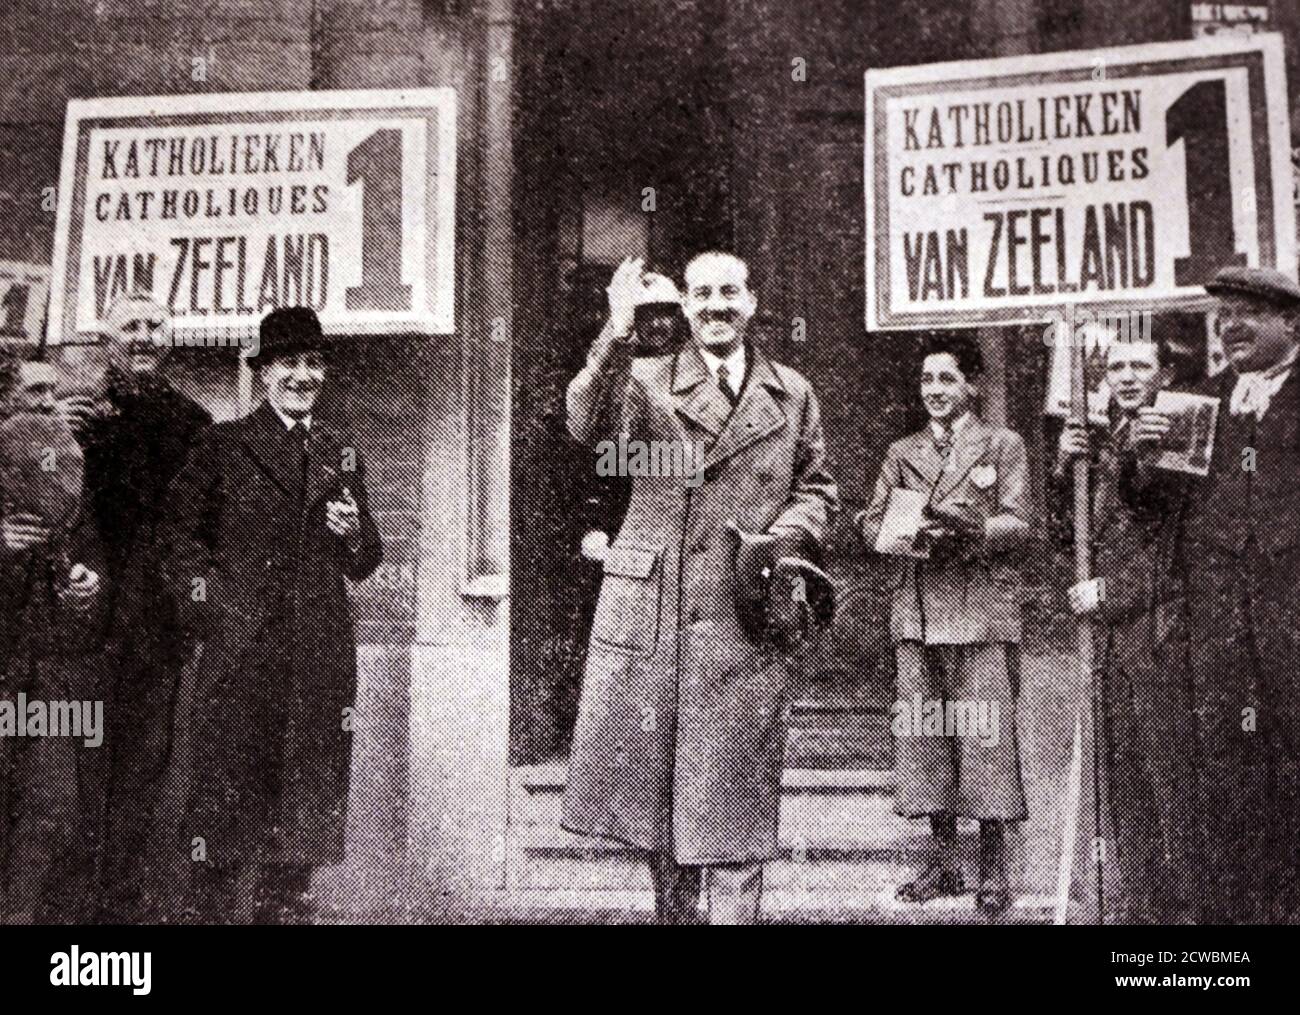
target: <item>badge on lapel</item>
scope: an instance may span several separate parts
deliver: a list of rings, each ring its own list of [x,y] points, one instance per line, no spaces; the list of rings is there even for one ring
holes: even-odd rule
[[[969,474],[970,481],[979,489],[989,489],[997,479],[996,469],[990,464],[981,464],[972,468]]]

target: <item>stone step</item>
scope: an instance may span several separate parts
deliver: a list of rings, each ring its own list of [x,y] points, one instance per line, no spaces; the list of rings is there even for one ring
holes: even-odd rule
[[[987,920],[975,909],[973,893],[921,905],[896,903],[893,892],[927,856],[929,845],[927,824],[894,815],[892,772],[788,770],[784,778],[779,839],[781,855],[765,868],[764,918],[778,922],[963,923]],[[526,914],[575,922],[640,922],[652,917],[653,901],[649,873],[639,852],[619,844],[573,835],[558,827],[565,771],[561,765],[515,770],[510,797],[510,821],[506,847],[506,890],[527,920]],[[1052,919],[1052,901],[1039,887],[1023,884],[1023,864],[1012,837],[1009,864],[1017,899],[1004,921],[1042,923]],[[959,823],[959,847],[968,877],[973,881],[977,867],[978,832],[976,822]]]

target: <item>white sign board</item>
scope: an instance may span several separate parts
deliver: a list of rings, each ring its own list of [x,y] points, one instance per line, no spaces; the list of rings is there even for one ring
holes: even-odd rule
[[[50,280],[50,267],[46,265],[0,260],[0,341],[4,344],[22,344],[39,342],[46,314]]]
[[[454,328],[455,94],[451,89],[262,93],[70,100],[65,128],[53,266],[49,339],[70,342],[98,333],[114,300],[127,292],[145,291],[171,310],[176,338],[252,333],[263,315],[276,306],[311,305],[329,333],[448,333]]]
[[[1271,34],[889,69],[866,73],[866,325],[869,330],[1031,322],[1058,319],[1069,305],[1144,310],[1194,306],[1205,301],[1202,284],[1224,263],[1272,266],[1294,275],[1296,264],[1295,210],[1291,198],[1290,142],[1281,36]]]

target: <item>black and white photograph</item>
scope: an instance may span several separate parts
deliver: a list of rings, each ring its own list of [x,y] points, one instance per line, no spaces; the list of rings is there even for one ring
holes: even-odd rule
[[[0,928],[42,928],[39,978],[49,986],[146,994],[166,977],[162,948],[218,927],[313,927],[345,949],[380,925],[418,955],[423,927],[728,925],[867,927],[886,950],[949,949],[1005,969],[1005,932],[1037,949],[1082,949],[1095,986],[1241,992],[1258,973],[1241,928],[1300,924],[1300,0],[204,0],[11,0],[0,12]],[[220,949],[257,946],[239,929]]]

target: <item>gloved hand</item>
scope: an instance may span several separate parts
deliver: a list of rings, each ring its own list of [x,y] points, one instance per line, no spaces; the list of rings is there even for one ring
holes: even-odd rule
[[[766,597],[769,579],[777,561],[786,556],[797,557],[803,555],[806,539],[800,532],[755,533],[743,532],[733,519],[726,524],[736,540],[736,574],[739,594],[750,600],[760,601]]]
[[[757,533],[743,532],[733,519],[726,524],[736,541],[735,573],[737,609],[742,625],[753,641],[761,643],[769,642],[775,630],[792,630],[801,626],[802,613],[807,604],[798,601],[792,596],[772,596],[772,576],[778,562],[784,557],[802,558],[807,551],[807,538],[800,531]]]
[[[983,526],[975,519],[958,512],[931,507],[926,509],[927,519],[917,537],[929,548],[931,561],[942,563],[967,559],[977,553],[983,542]]]

